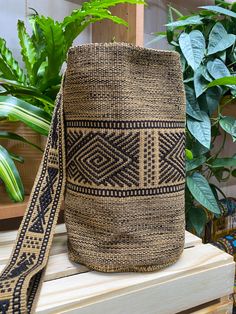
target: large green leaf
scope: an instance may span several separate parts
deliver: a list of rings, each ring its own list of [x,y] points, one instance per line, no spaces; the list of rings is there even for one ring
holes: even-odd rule
[[[22,100],[11,96],[0,96],[0,117],[6,117],[20,120],[27,125],[37,132],[44,135],[48,135],[50,124],[50,117],[45,111]]]
[[[208,55],[214,54],[220,51],[221,51],[225,50],[231,46],[235,43],[235,38],[236,38],[234,34],[228,34],[225,29],[223,25],[219,22],[215,24],[210,33],[209,38],[209,42],[207,52],[208,50]]]
[[[218,158],[214,159],[212,163],[211,162],[211,167],[215,168],[226,167],[236,167],[236,157],[231,157],[233,158],[227,157],[229,158]]]
[[[220,214],[220,210],[218,204],[206,178],[199,173],[195,171],[191,176],[187,176],[187,185],[189,190],[194,197],[199,203],[210,211],[216,214]]]
[[[220,102],[222,95],[222,89],[217,86],[216,86],[207,90],[205,96],[206,94],[206,101],[209,114],[212,115],[213,113],[217,108],[220,103]]]
[[[236,141],[236,119],[234,117],[226,116],[222,116],[219,122],[222,129],[223,129],[232,136],[233,141]]]
[[[0,76],[5,78],[6,79],[14,80],[15,79],[15,75],[13,74],[11,70],[8,66],[6,62],[0,57]]]
[[[188,210],[188,214],[187,216],[189,221],[195,230],[198,236],[201,236],[207,221],[207,218],[205,210],[199,207],[190,207]]]
[[[33,70],[34,65],[37,60],[37,55],[36,50],[32,41],[26,30],[24,23],[24,22],[19,20],[17,25],[18,31],[18,36],[21,47],[21,52],[22,58],[25,64],[30,81],[30,82],[34,84],[36,80],[36,76]]]
[[[191,25],[199,25],[203,24],[202,19],[203,21],[203,17],[198,16],[200,15],[195,15],[190,17],[189,17],[185,19],[183,19],[170,23],[166,24],[165,26],[169,27],[173,27],[174,28],[186,26]]]
[[[18,63],[14,58],[11,52],[6,46],[6,41],[2,38],[0,38],[0,55],[1,59],[5,62],[6,65],[10,70],[14,76],[15,80],[17,80],[22,83],[26,83],[26,77],[23,71],[20,67]]]
[[[198,102],[197,101],[194,90],[192,88],[185,84],[186,100],[186,110],[187,114],[197,120],[200,120],[201,122],[202,118],[201,113]]]
[[[6,190],[9,195],[14,201],[19,202],[23,201],[24,199],[24,190],[22,182],[17,169],[11,157],[5,148],[0,145],[0,177],[4,183],[6,188]]]
[[[179,40],[180,47],[182,51],[182,52],[186,59],[188,63],[192,68],[194,70],[196,70],[199,66],[204,56],[205,48],[205,39],[202,33],[198,30],[194,30],[189,33],[189,34],[184,32],[180,35]]]
[[[186,160],[186,171],[188,172],[193,170],[200,166],[206,161],[206,157],[203,155],[198,157],[191,159],[193,160]]]
[[[195,69],[194,76],[194,88],[197,99],[200,95],[202,95],[206,89],[207,88],[208,82],[204,77],[202,74],[203,72],[203,66],[200,66],[196,71]]]
[[[223,8],[219,6],[201,6],[198,8],[202,8],[202,9],[211,11],[222,14],[228,16],[235,18],[236,18],[236,13],[230,10]]]
[[[17,134],[11,132],[1,131],[0,129],[0,139],[14,140],[22,142],[32,146],[33,147],[43,152],[43,150],[37,145],[27,140],[23,137]]]
[[[230,76],[226,77],[225,77],[217,79],[208,84],[207,88],[210,88],[214,86],[223,86],[232,85],[236,85],[236,77]]]
[[[187,125],[188,129],[193,136],[204,146],[209,149],[210,148],[211,138],[211,125],[210,120],[207,114],[203,111],[201,111],[202,121],[198,121],[189,117],[187,119]]]
[[[216,59],[208,61],[207,65],[207,69],[211,76],[215,79],[221,78],[226,76],[230,76],[230,73],[224,62],[223,62],[219,59]]]

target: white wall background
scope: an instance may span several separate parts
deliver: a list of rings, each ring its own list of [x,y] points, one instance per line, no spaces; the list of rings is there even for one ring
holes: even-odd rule
[[[62,20],[65,16],[70,14],[73,9],[78,8],[78,4],[74,3],[64,0],[20,0],[0,0],[0,37],[4,38],[7,42],[7,46],[11,49],[14,55],[21,64],[20,49],[17,34],[17,30],[16,26],[19,19],[25,21],[29,30],[29,26],[27,22],[27,14],[29,11],[26,7],[31,7],[35,9],[40,14],[51,17],[57,20]],[[83,43],[87,43],[91,41],[91,35],[90,29],[86,29],[77,39],[74,44]]]

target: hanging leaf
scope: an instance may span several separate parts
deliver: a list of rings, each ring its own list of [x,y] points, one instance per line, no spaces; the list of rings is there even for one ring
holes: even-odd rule
[[[195,171],[191,176],[187,176],[187,185],[189,190],[195,199],[203,206],[213,213],[218,214],[220,214],[220,210],[217,202],[206,178],[199,173]]]
[[[203,70],[201,65],[194,73],[194,85],[195,93],[197,98],[201,95],[203,94],[206,89],[208,85],[208,83],[205,79],[202,74]]]
[[[201,236],[207,222],[207,218],[205,210],[199,207],[190,207],[188,211],[188,218],[191,224],[195,230],[198,236]]]
[[[227,167],[236,167],[236,157],[231,157],[233,158],[218,158],[214,159],[212,163],[211,162],[211,166],[212,168]]]
[[[166,33],[168,42],[171,43],[173,39],[174,35],[174,28],[170,26],[168,27],[167,25],[166,29]],[[168,7],[168,11],[167,18],[168,23],[172,23],[173,22],[173,18],[172,9],[169,5]]]
[[[7,193],[9,194],[10,198],[17,202],[22,202],[24,199],[24,190],[22,182],[17,169],[9,154],[5,148],[0,145],[0,177],[4,183],[6,188]]]
[[[186,99],[186,110],[187,114],[197,120],[201,121],[202,119],[201,112],[199,106],[199,105],[195,96],[195,93],[193,89],[187,85],[185,85]]]
[[[223,86],[232,85],[236,85],[236,77],[228,76],[229,77],[225,77],[218,79],[217,79],[208,84],[207,88],[210,88],[214,86]]]
[[[228,34],[225,29],[223,25],[219,22],[215,24],[215,25],[212,29],[209,36],[208,53],[208,55],[214,54],[220,51],[222,51],[228,48],[234,44],[235,42],[235,38],[236,38],[234,34]]]
[[[226,131],[226,132],[232,136],[233,141],[236,141],[236,119],[234,117],[226,116],[222,116],[220,119],[219,123],[222,129]]]
[[[193,136],[204,146],[209,149],[210,148],[211,138],[211,125],[210,120],[207,114],[203,111],[201,111],[202,121],[198,121],[189,117],[187,119],[187,125],[188,129]]]
[[[199,66],[204,56],[205,48],[205,39],[202,33],[198,30],[194,30],[189,33],[189,34],[184,32],[180,35],[179,40],[180,47],[182,51],[182,52],[186,59],[188,63],[192,68],[194,70],[196,70]]]
[[[185,19],[180,20],[170,23],[166,24],[165,26],[171,27],[175,28],[189,25],[199,25],[203,24],[202,19],[203,21],[203,17],[198,16],[200,15],[194,15],[196,16],[192,16]]]
[[[6,117],[20,120],[21,121],[30,127],[34,130],[39,133],[47,136],[49,131],[50,123],[50,116],[46,112],[41,109],[26,102],[17,98],[10,96],[0,96],[0,117]]]
[[[219,6],[200,6],[199,8],[206,10],[212,11],[223,15],[229,16],[235,18],[236,18],[236,13],[230,10],[223,8]]]
[[[186,171],[188,172],[193,170],[200,166],[206,161],[206,157],[204,156],[200,156],[196,158],[194,158],[191,160],[187,160],[186,163]]]

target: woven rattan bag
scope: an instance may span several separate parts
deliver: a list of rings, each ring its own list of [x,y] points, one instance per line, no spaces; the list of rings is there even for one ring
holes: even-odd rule
[[[179,55],[175,52],[160,51],[137,47],[127,44],[90,44],[73,48],[69,51],[67,68],[61,90],[57,98],[51,129],[44,155],[31,195],[27,210],[20,228],[17,242],[10,260],[0,278],[0,313],[28,313],[33,311],[38,288],[45,268],[61,202],[65,195],[65,218],[68,235],[69,256],[72,261],[84,264],[90,268],[106,272],[139,271],[143,272],[157,270],[175,262],[182,252],[184,243],[184,194],[185,172],[184,166],[185,124],[185,99]]]

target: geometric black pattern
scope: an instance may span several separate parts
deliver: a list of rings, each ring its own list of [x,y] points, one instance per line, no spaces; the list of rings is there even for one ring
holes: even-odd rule
[[[68,178],[73,178],[73,181],[77,183],[92,183],[98,186],[124,187],[139,186],[139,132],[120,133],[110,132],[95,132],[93,131],[83,134],[77,131],[67,130],[67,140],[69,144],[69,147],[67,155],[67,172]]]
[[[178,132],[159,132],[159,184],[163,184],[176,183],[184,180],[185,176],[185,158],[184,154],[185,142],[185,136],[184,132]]]
[[[53,197],[55,180],[57,179],[58,169],[53,167],[48,167],[47,172],[48,170],[48,174],[45,179],[46,183],[44,187],[42,189],[42,193],[39,198],[39,205],[37,206],[37,210],[38,214],[37,215],[33,220],[33,224],[30,226],[29,231],[37,233],[43,233],[44,231],[45,219],[45,215],[49,209],[49,205],[51,204]]]

